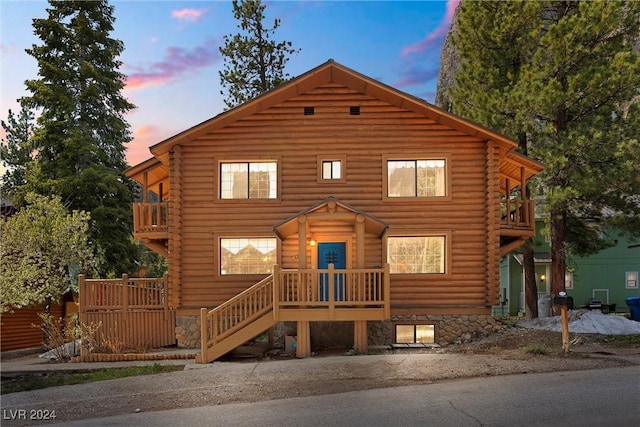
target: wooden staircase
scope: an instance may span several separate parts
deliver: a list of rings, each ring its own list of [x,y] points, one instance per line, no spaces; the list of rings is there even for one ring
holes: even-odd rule
[[[278,322],[273,311],[273,275],[271,275],[219,306],[208,312],[206,308],[201,309],[201,352],[196,358],[196,363],[207,363],[213,361],[265,331],[272,327]]]
[[[219,306],[211,310],[201,308],[201,352],[196,358],[196,363],[207,363],[213,361],[272,327],[280,321],[358,321],[390,319],[390,294],[389,265],[385,264],[383,268],[361,269],[335,269],[332,263],[328,269],[284,270],[275,264],[272,274]]]

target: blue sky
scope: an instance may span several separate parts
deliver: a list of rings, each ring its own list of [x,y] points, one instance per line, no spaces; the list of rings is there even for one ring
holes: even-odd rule
[[[110,0],[115,9],[115,28],[111,36],[124,42],[121,71],[128,77],[124,95],[138,107],[126,115],[135,139],[128,145],[127,159],[132,165],[151,157],[148,147],[220,113],[224,107],[218,73],[224,62],[218,51],[224,36],[238,32],[230,1],[204,1]],[[282,21],[274,37],[276,41],[287,40],[302,51],[290,57],[286,70],[293,78],[331,58],[346,66],[432,103],[435,95],[441,48],[458,0],[434,1],[264,1],[266,20],[269,27],[276,18]],[[19,110],[17,99],[28,94],[24,88],[24,80],[37,78],[36,60],[25,53],[25,48],[42,43],[33,35],[32,18],[46,18],[48,3],[44,1],[0,0],[0,118],[6,119],[8,110]]]

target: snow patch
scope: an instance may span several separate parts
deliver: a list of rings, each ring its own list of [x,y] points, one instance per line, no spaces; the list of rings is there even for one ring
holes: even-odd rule
[[[569,312],[569,333],[576,333],[610,335],[633,335],[640,334],[640,322],[634,321],[621,316],[604,314],[597,310],[579,310]],[[519,327],[534,329],[540,329],[561,332],[561,321],[559,315],[554,317],[547,317],[530,320],[524,320],[517,323]]]

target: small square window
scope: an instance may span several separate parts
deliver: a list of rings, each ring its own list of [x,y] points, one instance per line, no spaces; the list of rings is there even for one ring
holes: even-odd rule
[[[318,170],[317,177],[319,183],[342,183],[346,182],[345,172],[346,158],[345,156],[329,157],[318,156],[318,161],[317,166]]]
[[[327,180],[337,179],[341,179],[341,160],[326,160],[322,162],[322,179]]]

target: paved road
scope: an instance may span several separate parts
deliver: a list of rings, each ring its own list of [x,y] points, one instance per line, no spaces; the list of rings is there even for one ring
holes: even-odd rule
[[[570,425],[591,426],[614,425],[627,426],[640,425],[640,365],[624,368],[537,374],[513,375],[440,382],[424,385],[387,388],[310,397],[275,400],[253,403],[233,404],[134,414],[105,418],[68,422],[60,426],[252,426],[350,426],[563,426]]]

